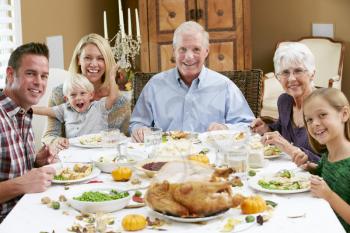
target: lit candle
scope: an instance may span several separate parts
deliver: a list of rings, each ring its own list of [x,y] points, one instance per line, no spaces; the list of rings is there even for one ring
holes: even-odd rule
[[[121,0],[118,0],[119,12],[119,17],[120,29],[122,37],[123,38],[125,34],[124,27],[123,12],[121,2]]]
[[[103,12],[103,16],[104,30],[104,38],[108,40],[108,33],[107,24],[107,20],[106,11]]]
[[[138,11],[139,10],[135,9],[136,24],[136,33],[137,37],[140,37],[140,31],[139,20]]]
[[[129,36],[132,36],[132,32],[131,19],[131,15],[130,8],[128,8],[128,30]]]

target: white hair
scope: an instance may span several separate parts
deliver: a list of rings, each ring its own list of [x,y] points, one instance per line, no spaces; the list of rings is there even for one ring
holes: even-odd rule
[[[91,93],[94,91],[94,87],[92,83],[83,75],[79,74],[75,74],[71,73],[70,77],[68,77],[65,81],[63,85],[63,92],[64,96],[69,96],[70,93],[76,88],[80,88],[85,90],[90,93]]]
[[[200,33],[201,35],[202,40],[202,44],[204,48],[209,48],[209,36],[208,32],[206,32],[202,26],[196,22],[192,21],[187,21],[178,26],[174,33],[173,40],[173,45],[175,48],[183,34],[188,33]]]
[[[275,72],[276,74],[281,72],[283,68],[282,66],[287,67],[285,66],[290,66],[296,64],[300,64],[304,65],[310,75],[315,73],[315,57],[307,46],[301,43],[297,42],[285,42],[280,44],[275,52],[273,60],[274,62],[274,66]]]

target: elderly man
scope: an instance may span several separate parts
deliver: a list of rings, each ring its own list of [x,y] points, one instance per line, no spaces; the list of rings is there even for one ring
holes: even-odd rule
[[[181,130],[201,132],[212,130],[226,129],[234,124],[251,122],[254,118],[253,114],[241,92],[235,84],[226,77],[205,67],[204,64],[209,52],[209,36],[202,26],[195,22],[189,21],[181,24],[175,31],[173,39],[173,51],[176,61],[176,68],[171,69],[156,75],[149,81],[143,90],[137,102],[130,121],[130,129],[133,139],[138,142],[143,142],[144,131],[153,126],[161,128],[163,131],[176,130]]]
[[[55,168],[49,167],[33,168],[47,164],[53,160],[54,155],[50,153],[48,148],[44,147],[35,155],[33,131],[31,127],[32,113],[31,106],[37,104],[40,98],[44,95],[47,83],[49,69],[48,62],[49,53],[46,45],[38,43],[29,43],[19,47],[11,54],[6,71],[6,87],[0,94],[0,191],[0,224],[24,193],[42,192],[48,188],[55,173]]]

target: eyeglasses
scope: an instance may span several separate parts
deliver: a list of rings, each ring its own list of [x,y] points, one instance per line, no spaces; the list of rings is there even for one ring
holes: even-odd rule
[[[280,79],[289,79],[289,78],[292,72],[295,78],[299,78],[303,76],[308,70],[300,68],[297,68],[292,71],[288,70],[284,70],[281,72],[276,74],[277,78]]]

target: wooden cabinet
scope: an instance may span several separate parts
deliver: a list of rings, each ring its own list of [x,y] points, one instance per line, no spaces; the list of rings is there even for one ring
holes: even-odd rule
[[[251,69],[251,48],[250,25],[250,0],[139,0],[142,45],[141,46],[141,70],[144,72],[157,72],[166,70],[175,66],[175,62],[173,58],[172,44],[173,32],[182,22],[191,20],[196,21],[202,25],[209,33],[210,41],[210,50],[206,65],[210,68],[217,71],[244,69]]]

